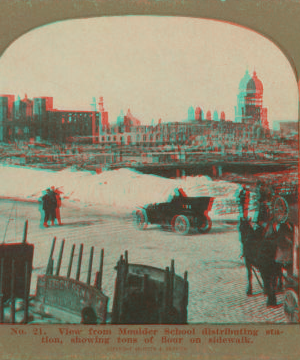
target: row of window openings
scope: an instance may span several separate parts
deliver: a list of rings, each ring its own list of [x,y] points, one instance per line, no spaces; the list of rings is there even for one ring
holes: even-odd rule
[[[108,136],[107,139],[107,141],[117,141],[117,137],[115,136],[112,137]],[[160,135],[157,135],[156,138],[156,140],[162,139],[166,138],[167,139],[171,138],[168,136],[164,137]],[[176,136],[178,140],[184,139],[184,136]],[[150,136],[149,139],[149,141],[154,141],[153,136]],[[138,135],[136,138],[136,141],[140,141],[140,137]],[[143,141],[145,141],[147,140],[145,134],[143,137]],[[105,137],[103,135],[102,140],[103,141],[105,141]],[[131,141],[131,137],[129,135],[128,140]],[[175,139],[175,135],[173,136],[170,137]],[[120,137],[121,141],[123,140],[123,137]]]
[[[115,136],[112,137],[108,136],[107,139],[107,141],[117,141],[117,137]],[[208,136],[208,139],[221,139],[223,138],[216,135],[214,136]],[[168,136],[166,137],[156,136],[156,140],[164,139],[169,139],[171,137]],[[178,141],[179,140],[184,140],[184,137],[180,137],[176,137]],[[149,141],[153,141],[153,137],[151,135],[149,138]],[[247,138],[250,137],[249,134],[245,133],[247,134],[243,135]],[[230,135],[232,136],[227,136],[233,139],[234,138],[236,138],[236,136]],[[143,136],[143,141],[147,141],[146,136]],[[137,136],[136,141],[140,141],[140,137]],[[102,140],[102,141],[106,141],[106,139],[103,135]],[[131,137],[128,137],[128,141],[132,141]],[[175,138],[175,136],[171,136],[172,137],[171,138],[176,139]],[[123,137],[120,137],[121,141],[123,140]]]

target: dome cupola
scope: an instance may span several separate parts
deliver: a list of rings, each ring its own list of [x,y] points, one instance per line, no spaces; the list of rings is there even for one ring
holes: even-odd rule
[[[262,96],[263,92],[263,85],[261,81],[258,78],[255,71],[254,72],[252,78],[248,81],[247,86],[247,92]]]

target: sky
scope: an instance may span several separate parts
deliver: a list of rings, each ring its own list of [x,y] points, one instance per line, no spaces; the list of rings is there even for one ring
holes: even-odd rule
[[[26,93],[29,98],[44,96],[53,96],[55,108],[63,110],[90,110],[93,98],[103,96],[105,109],[109,114],[109,121],[113,124],[122,110],[126,113],[128,109],[144,124],[150,124],[152,120],[166,122],[187,120],[188,107],[200,106],[204,112],[224,111],[227,119],[234,120],[234,108],[237,102],[238,86],[247,68],[251,74],[255,70],[264,87],[263,103],[268,109],[268,119],[272,128],[272,120],[296,120],[298,116],[298,90],[293,71],[288,61],[276,45],[254,31],[227,23],[212,20],[172,17],[138,16],[126,16],[122,17],[105,17],[63,21],[40,27],[25,34],[11,44],[0,59],[0,93],[19,95],[22,99]]]

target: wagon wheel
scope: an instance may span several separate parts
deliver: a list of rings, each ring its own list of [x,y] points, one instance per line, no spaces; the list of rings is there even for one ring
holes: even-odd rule
[[[175,215],[172,220],[172,230],[177,233],[182,235],[186,235],[189,232],[190,228],[190,223],[188,219],[185,215]]]
[[[202,233],[206,233],[209,232],[212,226],[212,222],[209,216],[204,216],[204,217],[200,219],[199,224],[197,227],[198,232]]]
[[[288,289],[285,293],[284,302],[283,300],[285,314],[288,321],[294,323],[298,323],[299,321],[299,300],[296,291],[292,289]]]
[[[276,221],[280,223],[284,223],[287,219],[289,212],[289,207],[287,202],[284,198],[280,196],[276,196],[273,201],[272,204],[272,209],[273,217]]]
[[[134,217],[133,222],[135,227],[139,230],[145,230],[147,227],[148,222],[147,215],[146,211],[143,209],[139,209],[134,213]]]

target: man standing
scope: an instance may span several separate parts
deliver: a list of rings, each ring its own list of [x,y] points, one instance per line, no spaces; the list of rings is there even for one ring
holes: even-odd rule
[[[61,198],[60,196],[61,192],[56,188],[55,190],[55,187],[53,187],[51,188],[55,195],[56,199],[56,220],[57,218],[58,225],[62,225],[61,221],[60,212],[61,202]]]
[[[56,195],[54,191],[53,190],[53,186],[50,191],[50,189],[46,190],[48,191],[49,201],[49,213],[52,226],[53,225],[56,218],[56,212],[57,204]]]
[[[249,196],[249,192],[247,189],[245,184],[243,184],[242,187],[242,189],[239,194],[240,212],[242,217],[245,218],[247,218],[248,214]]]
[[[270,214],[269,210],[268,201],[270,201],[271,194],[268,188],[264,182],[260,181],[259,180],[257,184],[258,208],[257,223],[261,225],[262,224],[267,223],[270,219]]]
[[[48,227],[48,222],[50,215],[50,199],[49,195],[50,189],[47,189],[45,194],[42,198],[42,202],[44,213],[44,221],[43,223],[44,227]]]

